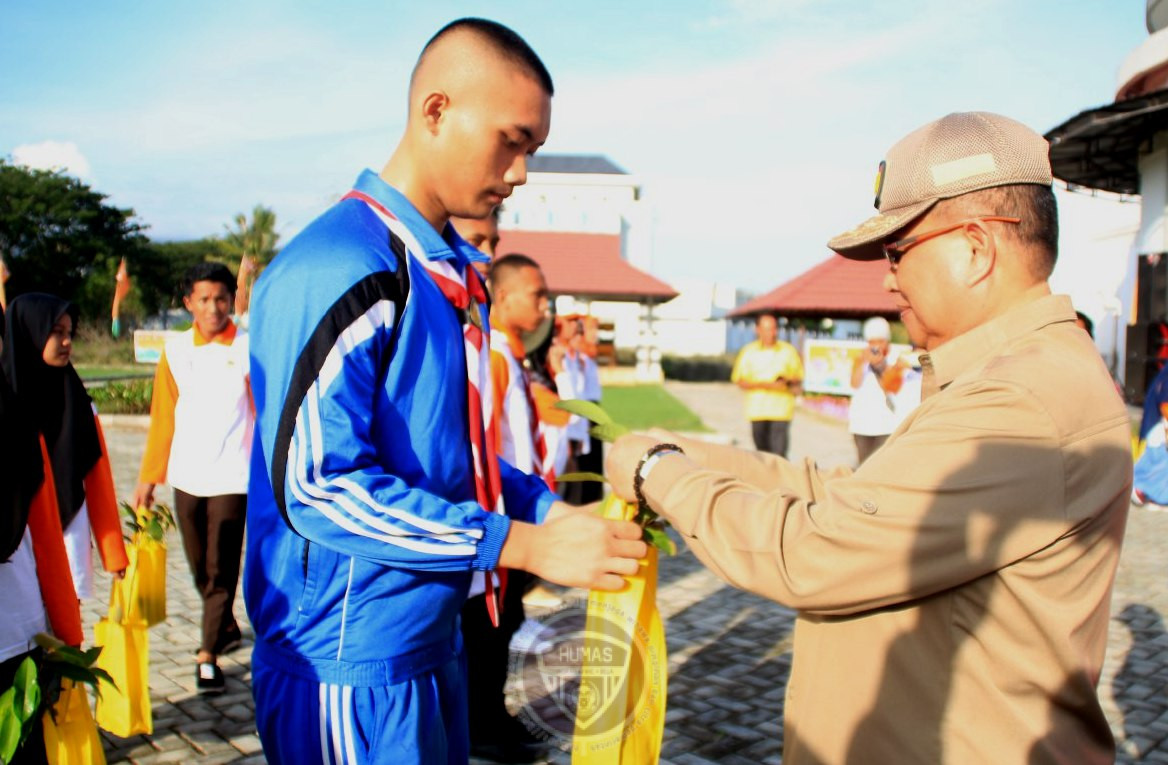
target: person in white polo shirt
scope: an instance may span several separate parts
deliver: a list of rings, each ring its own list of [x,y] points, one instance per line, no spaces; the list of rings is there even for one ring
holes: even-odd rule
[[[167,342],[155,375],[149,435],[134,500],[137,507],[153,505],[155,485],[169,481],[175,492],[175,509],[192,575],[203,601],[202,638],[197,655],[197,688],[203,694],[223,693],[225,682],[216,657],[239,646],[241,634],[232,609],[238,584],[246,513],[246,497],[255,413],[250,392],[247,336],[239,332],[230,315],[237,284],[230,271],[222,264],[203,262],[192,267],[183,280],[184,306],[192,313],[193,327]]]
[[[895,429],[920,402],[919,374],[910,363],[906,355],[898,354],[891,346],[891,327],[886,319],[878,316],[868,319],[863,326],[863,338],[867,345],[854,361],[851,378],[852,396],[849,408],[849,431],[854,437],[859,464],[865,462],[869,456],[882,446]]]

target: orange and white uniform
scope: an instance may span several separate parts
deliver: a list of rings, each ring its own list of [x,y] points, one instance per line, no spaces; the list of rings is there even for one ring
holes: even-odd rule
[[[79,510],[63,531],[63,535],[77,598],[83,600],[93,598],[93,559],[91,537],[95,543],[105,571],[114,572],[127,569],[128,563],[109,455],[100,421],[95,407],[93,413],[101,455],[85,477],[85,498]],[[45,468],[46,475],[52,474],[52,466],[48,460],[46,451]]]
[[[492,321],[491,332],[490,353],[495,412],[499,420],[497,450],[498,456],[526,474],[540,475],[554,491],[554,473],[547,461],[547,451],[530,380],[521,362],[525,355],[522,341]]]
[[[249,383],[248,343],[246,334],[238,333],[235,324],[229,322],[227,329],[209,341],[194,327],[167,342],[156,371],[147,446],[140,471],[140,481],[153,484],[169,482],[171,486],[193,496],[204,497],[247,493],[248,473],[255,418]]]

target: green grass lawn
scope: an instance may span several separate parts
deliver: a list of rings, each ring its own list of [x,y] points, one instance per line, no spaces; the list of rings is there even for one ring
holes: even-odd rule
[[[655,426],[676,431],[711,432],[698,416],[659,385],[646,385],[604,387],[602,394],[602,406],[617,422],[636,430],[646,430]]]

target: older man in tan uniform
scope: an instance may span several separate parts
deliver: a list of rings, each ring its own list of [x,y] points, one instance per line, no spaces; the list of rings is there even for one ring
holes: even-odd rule
[[[878,180],[877,215],[828,245],[849,258],[890,260],[885,283],[914,342],[924,347],[924,402],[856,472],[828,472],[766,455],[661,436],[626,436],[611,451],[607,466],[619,494],[642,499],[671,521],[703,562],[730,583],[798,609],[792,673],[787,691],[784,763],[921,763],[1106,763],[1114,760],[1114,744],[1095,692],[1105,652],[1111,590],[1126,518],[1131,481],[1129,417],[1067,297],[1050,295],[1047,283],[1056,255],[1057,220],[1046,141],[1018,122],[987,113],[952,114],[913,132],[890,149]]]

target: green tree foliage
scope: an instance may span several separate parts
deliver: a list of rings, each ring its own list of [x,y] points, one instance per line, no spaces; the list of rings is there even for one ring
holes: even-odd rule
[[[52,293],[76,302],[87,321],[109,320],[116,271],[121,258],[126,257],[133,278],[134,263],[146,244],[141,225],[133,221],[134,210],[117,208],[105,203],[106,197],[79,180],[60,173],[24,168],[0,159],[0,251],[12,276],[5,286],[10,298],[23,292],[40,291]]]
[[[228,227],[224,239],[228,252],[235,257],[235,266],[244,255],[250,258],[258,272],[271,261],[278,251],[279,234],[275,232],[276,222],[276,215],[274,211],[261,205],[255,205],[250,220],[242,213],[235,215],[234,228]]]

